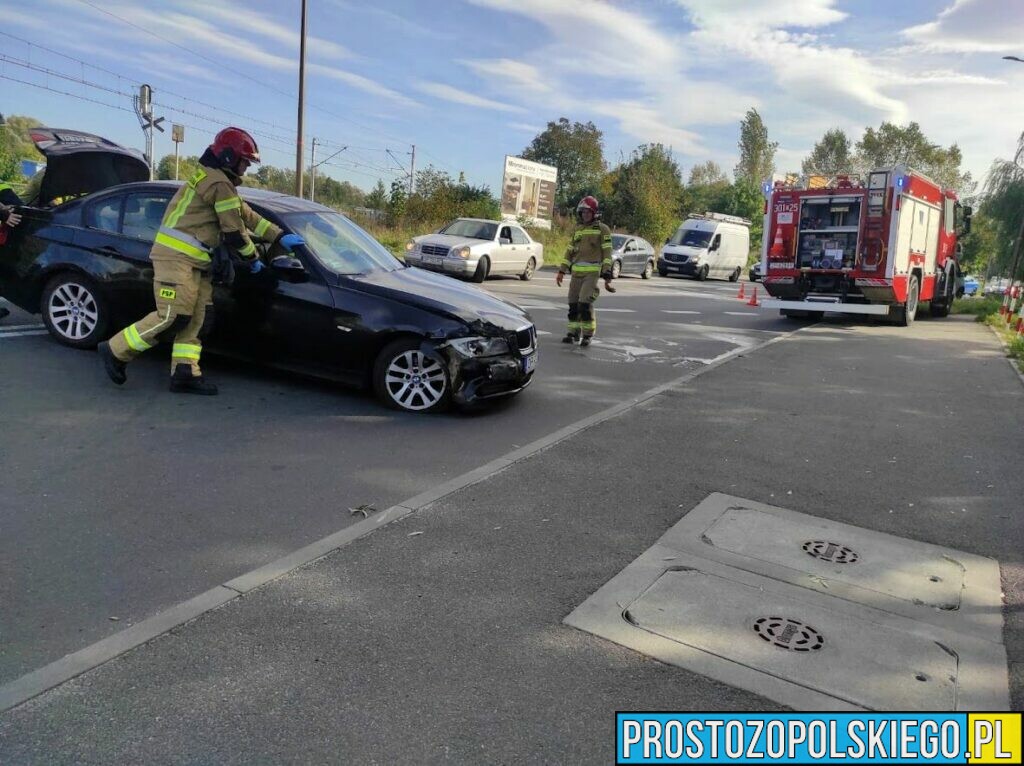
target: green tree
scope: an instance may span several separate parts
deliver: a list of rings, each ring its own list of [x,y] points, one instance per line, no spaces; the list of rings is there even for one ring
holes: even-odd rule
[[[679,167],[668,149],[660,144],[646,144],[634,150],[629,161],[618,169],[607,213],[609,223],[655,242],[660,242],[672,232],[678,224],[683,187]]]
[[[1005,261],[1010,251],[1009,243],[1000,236],[1000,224],[998,220],[986,214],[984,205],[982,205],[972,219],[972,227],[970,235],[962,240],[962,252],[959,259],[961,267],[965,273],[976,274],[990,274],[996,271],[1001,260]]]
[[[365,197],[365,206],[375,210],[383,210],[387,204],[388,196],[387,191],[382,180],[378,179],[377,184],[371,192]]]
[[[868,127],[856,147],[855,167],[863,175],[875,168],[883,168],[903,164],[928,175],[944,186],[956,190],[962,198],[972,197],[977,185],[970,173],[961,171],[962,153],[956,143],[945,149],[934,143],[924,135],[918,123],[912,122],[903,127],[885,121],[878,129]]]
[[[741,122],[738,146],[740,151],[740,160],[733,172],[737,180],[748,180],[756,184],[772,177],[775,169],[775,159],[778,143],[769,141],[767,128],[756,109],[751,108]]]
[[[158,161],[156,176],[159,180],[175,180],[175,159],[173,154],[166,154]],[[199,167],[199,156],[181,156],[179,159],[179,165],[178,180],[187,180]]]
[[[0,127],[0,180],[18,183],[24,182],[20,164],[21,160],[41,161],[43,157],[36,149],[29,136],[29,130],[40,125],[39,121],[27,116],[14,115],[4,118],[4,125]]]
[[[1001,246],[993,255],[995,272],[1015,278],[1021,273],[1020,261],[1024,259],[1024,186],[1024,132],[1018,140],[1013,159],[998,159],[994,161],[987,176],[981,210],[987,216],[991,216],[997,224]]]
[[[709,160],[691,168],[687,185],[693,187],[728,185],[728,179],[723,169],[714,161]]]
[[[851,140],[842,129],[836,128],[827,131],[814,147],[802,164],[803,173],[808,175],[815,174],[831,177],[843,174],[851,174],[854,169],[851,150],[852,144]]]
[[[750,232],[750,254],[759,253],[763,234],[763,221],[764,199],[759,185],[749,180],[737,180],[724,195],[720,203],[721,207],[717,212],[743,217],[751,221]]]
[[[574,206],[577,198],[588,192],[596,191],[599,187],[606,168],[603,153],[603,133],[592,122],[582,123],[578,122],[572,123],[563,116],[556,122],[548,122],[546,129],[536,136],[528,147],[524,149],[521,156],[525,159],[553,166],[558,169],[555,204],[564,209]]]

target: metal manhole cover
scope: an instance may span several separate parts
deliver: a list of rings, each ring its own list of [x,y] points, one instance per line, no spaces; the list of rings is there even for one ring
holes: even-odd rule
[[[777,646],[793,651],[806,652],[820,649],[824,643],[824,638],[815,628],[796,620],[773,616],[759,618],[754,623],[753,628],[757,635],[765,641]]]
[[[833,563],[845,564],[858,562],[859,554],[850,548],[830,541],[812,540],[804,543],[801,548],[810,555],[816,558]]]

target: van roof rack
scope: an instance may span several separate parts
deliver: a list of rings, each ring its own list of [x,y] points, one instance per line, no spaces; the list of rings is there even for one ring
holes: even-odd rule
[[[709,220],[725,222],[748,226],[752,225],[751,220],[741,217],[707,211],[702,214],[692,214],[687,217],[700,220]]]

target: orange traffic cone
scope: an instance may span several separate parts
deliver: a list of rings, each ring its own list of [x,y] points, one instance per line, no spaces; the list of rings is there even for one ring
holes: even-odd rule
[[[780,227],[777,227],[773,244],[770,250],[770,256],[774,258],[780,258],[784,257],[785,253],[784,245]]]
[[[760,306],[757,295],[757,286],[755,285],[750,299],[746,305],[756,307]]]
[[[741,282],[738,293],[737,292],[736,298],[741,300],[745,298],[745,284]]]

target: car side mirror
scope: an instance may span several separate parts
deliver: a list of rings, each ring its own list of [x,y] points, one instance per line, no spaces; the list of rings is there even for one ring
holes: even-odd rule
[[[292,282],[300,282],[305,281],[308,277],[304,266],[300,260],[294,256],[290,255],[281,255],[272,259],[271,263],[271,267],[275,273],[280,278]]]
[[[512,242],[512,240],[508,238],[503,237],[499,239],[499,243],[503,245],[510,245]]]

